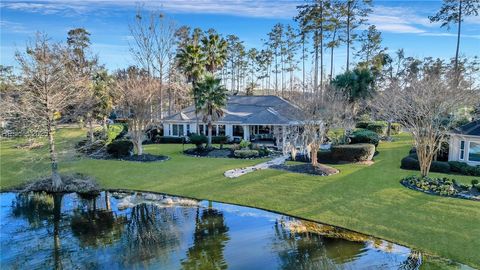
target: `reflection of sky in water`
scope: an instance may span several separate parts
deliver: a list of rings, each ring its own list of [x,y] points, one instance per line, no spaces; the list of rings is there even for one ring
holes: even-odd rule
[[[300,222],[296,219],[261,210],[220,203],[212,203],[209,209],[209,201],[201,201],[198,207],[176,206],[164,207],[142,204],[121,210],[117,208],[118,200],[110,196],[106,198],[104,193],[94,201],[79,198],[73,194],[64,195],[61,204],[61,216],[54,214],[55,204],[49,196],[19,197],[12,193],[1,193],[0,198],[0,255],[1,268],[54,268],[59,265],[65,268],[79,267],[106,269],[136,268],[167,269],[352,269],[396,269],[402,265],[407,269],[417,269],[417,260],[410,258],[410,249],[379,240],[369,240],[365,242],[358,242],[311,233],[294,233],[281,224],[285,220]]]

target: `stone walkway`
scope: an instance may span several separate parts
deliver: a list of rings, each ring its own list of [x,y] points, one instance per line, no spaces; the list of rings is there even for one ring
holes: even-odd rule
[[[287,155],[284,155],[286,156],[281,156],[273,159],[269,161],[258,164],[253,166],[242,168],[237,169],[229,170],[224,173],[224,176],[228,178],[236,178],[246,174],[249,173],[259,170],[267,169],[271,166],[276,165],[280,165],[284,163],[291,156]]]

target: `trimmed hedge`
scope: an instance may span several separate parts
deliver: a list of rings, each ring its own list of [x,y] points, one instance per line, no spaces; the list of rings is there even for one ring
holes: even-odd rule
[[[155,141],[156,143],[173,144],[180,144],[185,142],[185,138],[183,137],[165,136],[157,136],[155,137]]]
[[[360,121],[356,123],[355,127],[357,128],[366,129],[367,127],[371,122],[372,121]]]
[[[117,158],[128,156],[130,156],[130,153],[133,152],[133,147],[134,147],[132,142],[127,140],[116,140],[111,143],[107,145],[107,153]]]
[[[257,150],[251,150],[245,149],[247,150],[235,150],[234,152],[234,156],[240,158],[249,158],[258,157],[259,155],[259,151]]]
[[[351,140],[351,144],[355,144],[364,143],[372,144],[376,147],[378,146],[380,139],[378,134],[372,131],[364,129],[360,129],[353,132],[352,133],[350,137]]]
[[[369,124],[367,124],[369,125],[365,128],[372,131],[376,133],[381,135],[385,135],[387,131],[388,124],[385,122],[381,121],[377,121]]]
[[[398,123],[391,123],[391,135],[396,135],[401,133],[401,130],[402,126]]]
[[[466,163],[457,161],[450,161],[447,163],[451,166],[450,167],[451,172],[459,173],[459,174],[475,176],[480,176],[480,166],[471,166]]]
[[[401,167],[402,169],[413,170],[420,170],[420,167],[419,162],[416,156],[412,154],[406,157],[401,160]],[[447,173],[451,173],[451,168],[448,162],[436,161],[432,161],[432,163],[430,169],[431,172]]]
[[[204,143],[205,145],[208,141],[208,139],[205,135],[199,134],[191,134],[189,137],[189,139],[190,143],[195,144],[197,148],[202,148],[203,146]]]
[[[363,143],[365,144],[360,144],[340,145],[332,146],[331,151],[332,158],[336,160],[343,161],[369,161],[373,158],[375,151],[375,147],[373,144],[369,144]]]

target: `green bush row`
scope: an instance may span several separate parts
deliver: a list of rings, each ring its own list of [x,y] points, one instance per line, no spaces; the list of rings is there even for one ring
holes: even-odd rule
[[[234,156],[238,158],[249,158],[258,157],[259,155],[259,151],[257,150],[244,149],[242,150],[235,150],[234,152]]]
[[[331,155],[333,159],[340,161],[350,161],[354,162],[363,161],[369,161],[373,158],[375,151],[375,146],[372,144],[368,144],[365,143],[361,144],[339,145],[332,146],[331,151]]]
[[[380,139],[379,135],[376,133],[370,130],[364,129],[359,129],[352,132],[352,133],[350,137],[351,143],[352,144],[366,143],[375,145],[375,147],[377,147],[379,143]]]
[[[116,140],[111,143],[107,145],[107,153],[111,155],[116,158],[120,158],[122,157],[129,156],[133,151],[133,144],[131,141],[125,140]]]
[[[388,123],[385,121],[358,121],[355,126],[356,128],[365,129],[369,130],[381,135],[386,135],[388,127]],[[391,133],[392,135],[399,134],[401,130],[401,125],[398,123],[392,123],[391,126]]]
[[[450,173],[458,173],[463,175],[480,176],[480,166],[471,166],[463,162],[453,161],[447,161],[449,162],[441,161],[432,161],[430,169],[431,172]],[[408,156],[401,160],[401,168],[411,170],[420,170],[419,162],[415,151]]]
[[[185,138],[183,137],[165,136],[158,136],[158,134],[155,138],[155,143],[172,144],[180,144],[185,142]]]

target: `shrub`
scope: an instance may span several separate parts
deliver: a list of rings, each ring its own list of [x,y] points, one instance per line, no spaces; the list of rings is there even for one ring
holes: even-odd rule
[[[376,133],[381,135],[385,135],[387,130],[387,126],[388,126],[386,122],[382,121],[377,121],[375,122],[369,123],[366,128],[367,129],[372,131]]]
[[[189,137],[190,143],[195,144],[198,149],[202,148],[204,144],[206,144],[208,142],[208,138],[204,135],[200,134],[191,134]]]
[[[391,135],[401,134],[401,130],[402,126],[398,123],[391,123]]]
[[[251,142],[244,140],[243,139],[240,143],[240,145],[239,143],[241,149],[245,149],[249,147],[251,143]]]
[[[217,144],[218,144],[222,145],[227,143],[228,141],[228,136],[212,136],[212,143]]]
[[[128,156],[133,152],[133,144],[131,141],[125,140],[116,140],[111,143],[107,145],[107,153],[117,158]]]
[[[172,144],[178,144],[183,143],[185,142],[185,138],[181,137],[167,136],[158,136],[155,138],[155,142],[157,143]]]
[[[259,156],[259,152],[258,150],[254,150],[244,149],[242,150],[235,150],[234,152],[234,156],[240,158],[250,158],[257,157]]]
[[[401,160],[401,167],[402,169],[413,170],[420,170],[420,165],[418,160],[416,156],[416,154],[411,154]],[[448,162],[436,161],[432,161],[432,163],[430,169],[431,172],[450,173],[450,166]]]
[[[402,169],[411,170],[420,170],[419,161],[415,158],[411,156],[407,156],[401,160],[401,167]]]
[[[450,161],[448,162],[449,164],[452,172],[453,172],[465,175],[478,176],[480,176],[480,166],[471,166],[466,163],[457,161]]]
[[[356,123],[355,127],[357,128],[366,129],[368,125],[372,123],[371,121],[360,121]]]
[[[471,180],[471,183],[472,187],[473,187],[479,184],[479,180],[475,179]]]
[[[363,129],[360,129],[353,132],[352,133],[350,138],[351,140],[351,144],[355,144],[364,143],[372,144],[376,147],[378,146],[380,139],[377,133],[376,133],[372,131]]]
[[[331,151],[332,158],[336,160],[343,161],[369,161],[372,159],[375,152],[375,146],[372,144],[353,144],[349,145],[340,145],[332,146]]]

